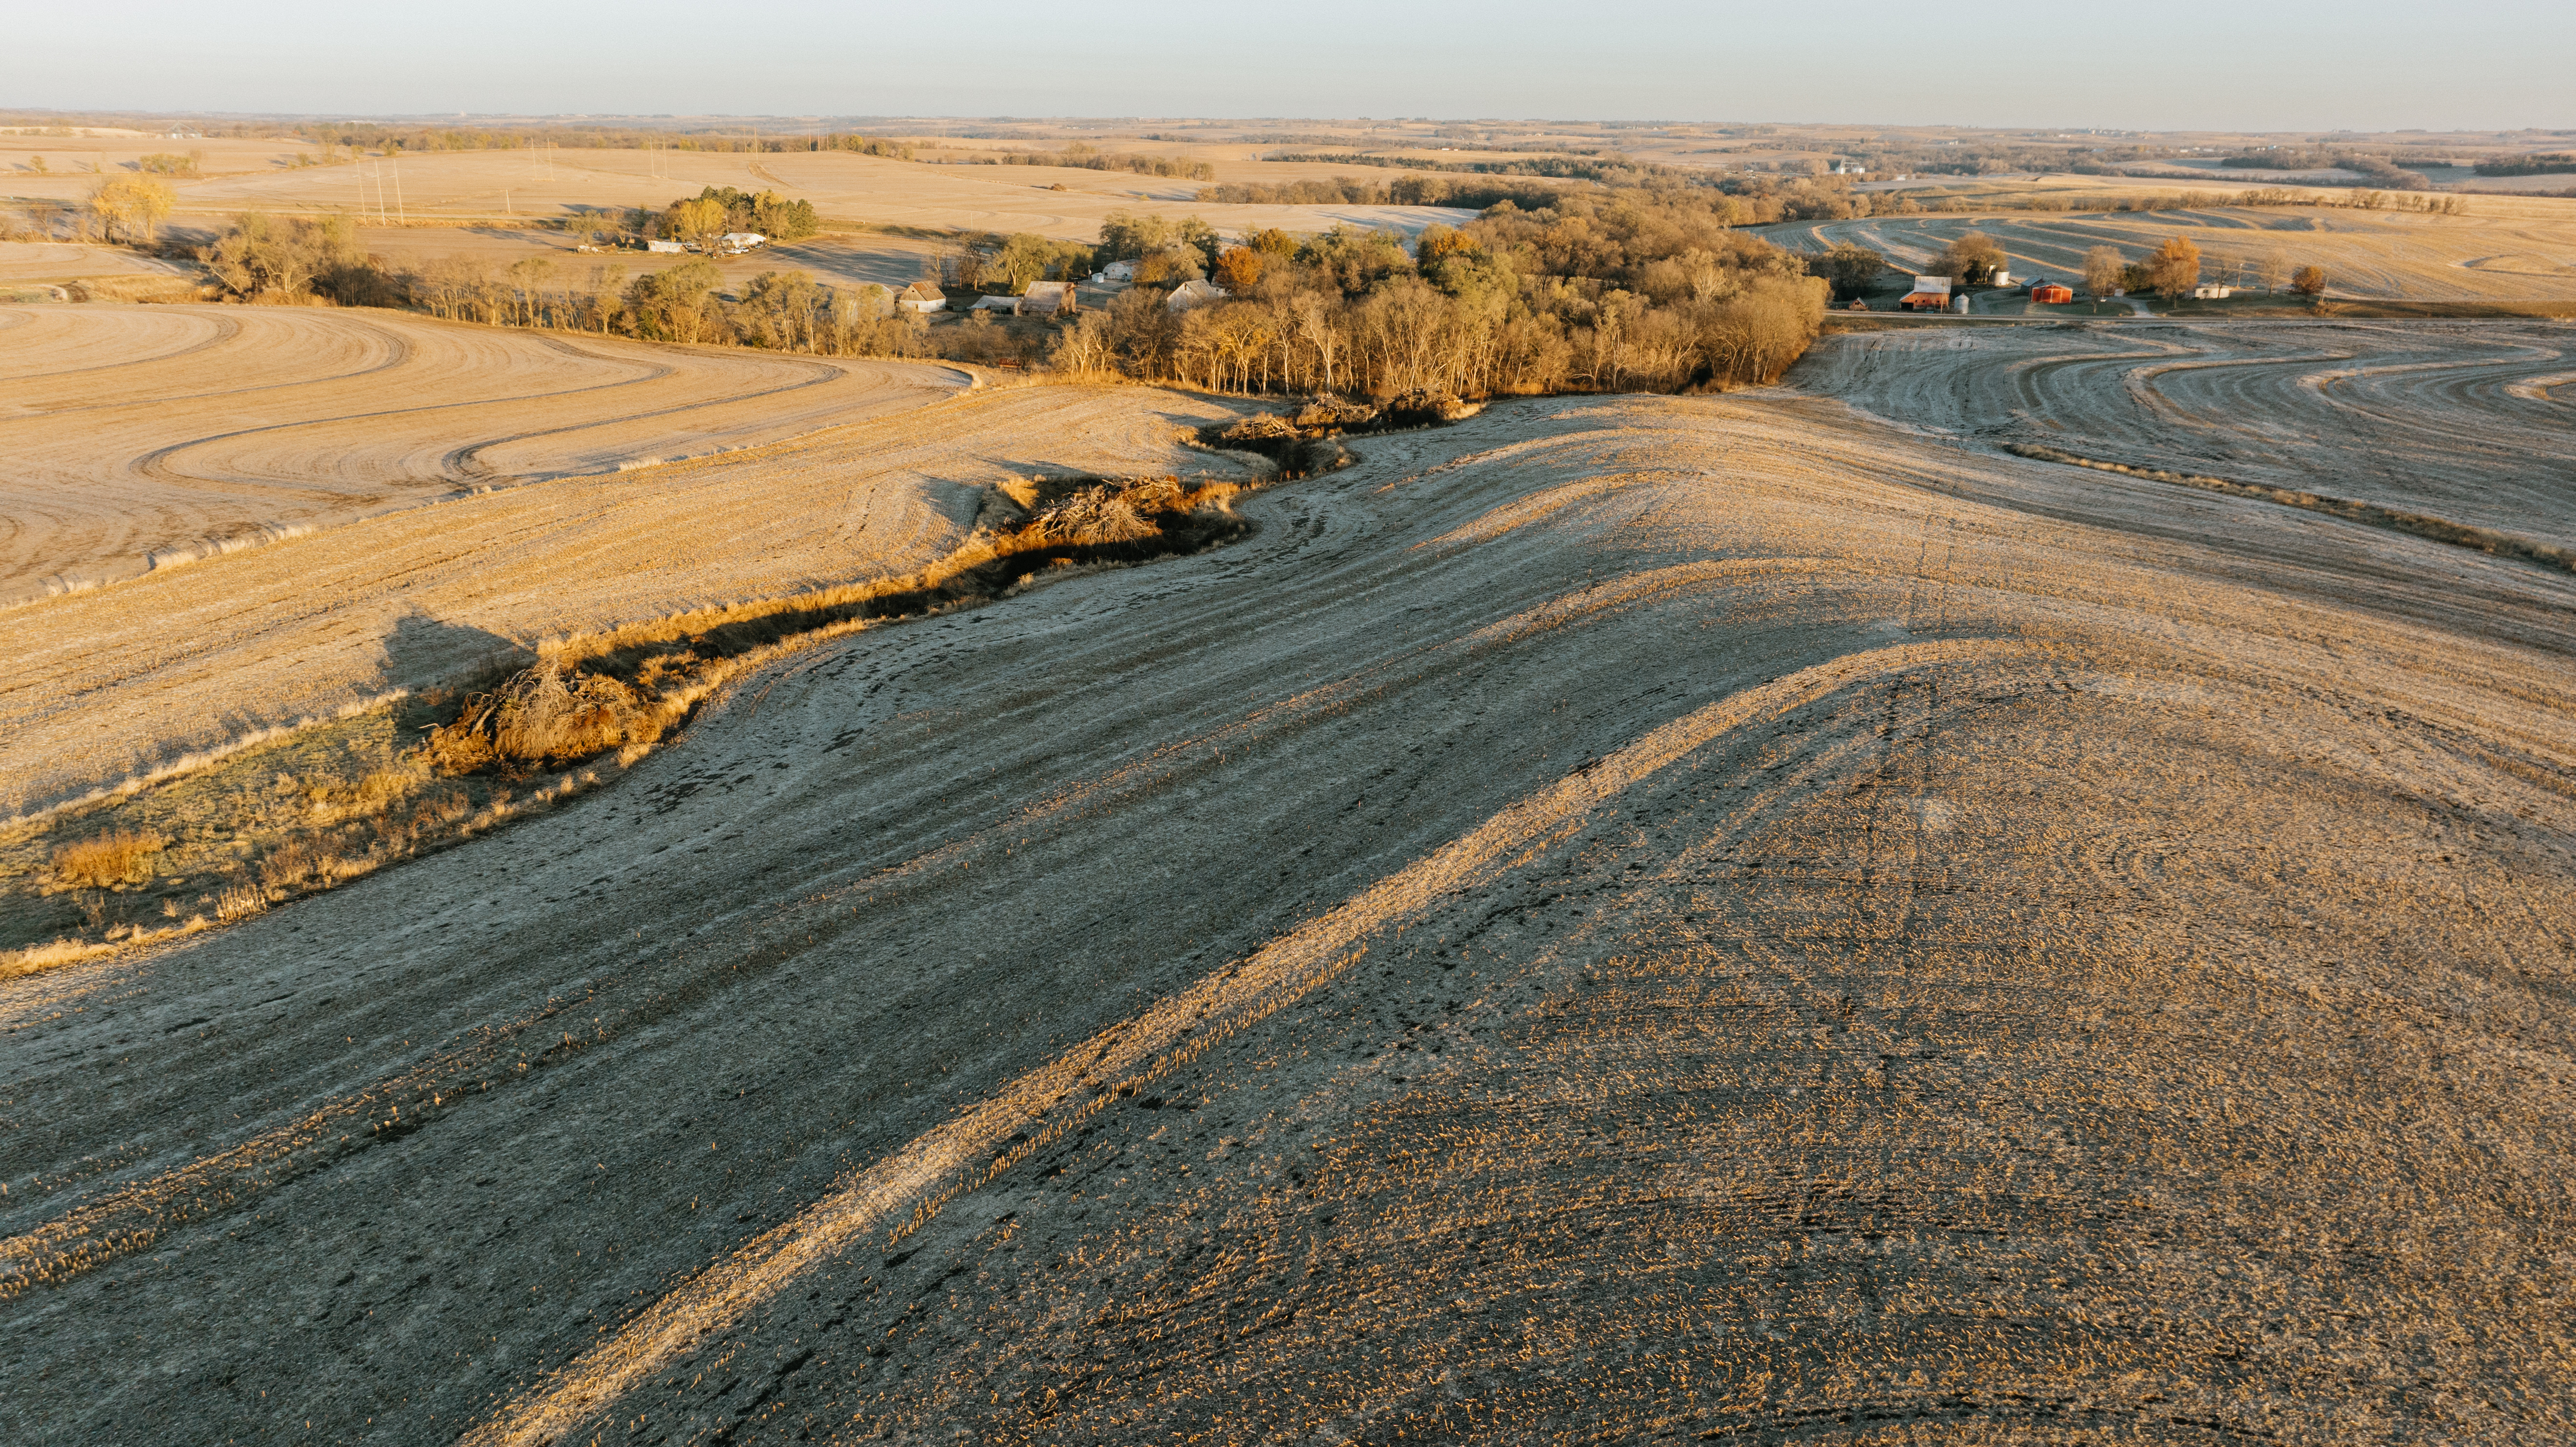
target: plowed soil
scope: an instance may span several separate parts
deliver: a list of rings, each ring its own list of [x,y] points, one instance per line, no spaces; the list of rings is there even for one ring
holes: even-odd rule
[[[7,1133],[0,1137],[0,1418],[13,1438],[455,1442],[937,1441],[2542,1442],[2576,1435],[2574,1173],[2576,584],[2564,575],[2284,508],[2009,457],[1792,391],[1724,398],[1506,402],[1457,427],[1366,440],[1362,465],[1255,495],[1253,538],[1222,551],[1055,583],[972,612],[867,632],[760,675],[616,785],[527,824],[149,957],[0,985]]]

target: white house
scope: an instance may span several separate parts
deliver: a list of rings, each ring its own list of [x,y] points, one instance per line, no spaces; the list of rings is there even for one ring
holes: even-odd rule
[[[944,293],[934,284],[925,280],[914,282],[897,295],[896,304],[902,311],[926,314],[945,310],[947,303]]]
[[[1226,299],[1230,293],[1205,280],[1192,280],[1174,289],[1167,300],[1167,306],[1172,312],[1184,311]]]
[[[1137,264],[1134,260],[1112,261],[1094,276],[1094,280],[1103,283],[1129,283],[1135,280]]]
[[[766,237],[756,233],[724,233],[716,239],[713,249],[726,254],[743,254],[766,243]]]

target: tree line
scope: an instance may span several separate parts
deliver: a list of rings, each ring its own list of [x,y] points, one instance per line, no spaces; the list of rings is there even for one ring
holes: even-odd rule
[[[364,121],[299,122],[287,132],[324,148],[405,153],[530,149],[544,147],[645,150],[650,149],[726,153],[770,153],[838,151],[915,160],[915,147],[906,143],[857,133],[824,132],[760,135],[749,132],[682,131],[648,128],[536,126],[488,128],[410,126]],[[207,133],[273,134],[275,127],[235,127]]]
[[[2364,189],[2325,193],[2285,187],[2263,187],[2230,192],[2192,191],[2117,195],[1972,195],[1927,197],[1916,209],[1932,213],[1948,211],[2108,212],[2123,213],[2242,208],[2304,207],[2335,209],[2388,210],[2447,215],[2469,215],[2468,203],[2461,195],[2432,193],[2395,193]]]
[[[1439,174],[1410,174],[1380,181],[1348,177],[1268,183],[1223,183],[1201,189],[1194,198],[1203,204],[1317,205],[1322,204],[1441,206],[1482,211],[1507,201],[1524,212],[1548,208],[1563,196],[1627,191],[1669,194],[1697,192],[1722,198],[1705,203],[1731,225],[1753,225],[1788,220],[1831,220],[1916,213],[1925,208],[1901,193],[1858,192],[1849,178],[1828,176],[1713,175],[1670,170],[1671,179],[1634,187],[1565,186],[1537,177],[1500,176],[1477,179]]]
[[[965,360],[1046,362],[1066,376],[1171,381],[1229,391],[1394,396],[1424,392],[1476,397],[1561,391],[1714,389],[1775,381],[1817,336],[1828,288],[1800,258],[1731,228],[1720,197],[1703,189],[1572,194],[1531,210],[1503,201],[1459,228],[1429,227],[1409,246],[1399,233],[1342,226],[1302,237],[1271,229],[1227,239],[1196,217],[1113,215],[1097,248],[1031,236],[983,239],[953,254],[974,288],[1017,292],[1044,276],[1076,277],[1103,260],[1137,260],[1140,283],[1099,309],[996,323],[981,313],[937,325],[896,309],[886,288],[830,285],[794,271],[765,272],[728,297],[718,268],[700,258],[631,278],[615,264],[558,274],[551,258],[529,258],[503,270],[465,259],[394,270],[363,254],[345,217],[312,221],[245,215],[201,254],[218,285],[237,300],[405,306],[460,320],[841,355],[952,356]],[[1207,305],[1175,307],[1172,289],[1205,278],[1222,289]]]
[[[676,199],[659,214],[645,218],[638,231],[700,244],[728,232],[753,232],[773,241],[795,241],[815,235],[820,222],[809,200],[784,198],[772,189],[749,194],[732,187],[706,186],[697,197]]]
[[[2540,153],[2483,160],[2474,165],[2476,175],[2495,177],[2567,173],[2576,172],[2576,152]]]
[[[1345,227],[1301,237],[1270,229],[1228,242],[1194,219],[1119,218],[1102,252],[1159,246],[1141,259],[1175,280],[1203,272],[1227,293],[1211,305],[1174,309],[1150,265],[1139,265],[1140,286],[1061,327],[1049,359],[1065,374],[1172,380],[1229,391],[1397,396],[1424,391],[1474,397],[1574,390],[1682,390],[1774,382],[1816,337],[1826,290],[1793,255],[1730,229],[1703,192],[1643,191],[1552,196],[1553,205],[1527,210],[1503,201],[1460,228],[1428,227],[1409,251],[1398,234]]]
[[[1104,153],[1086,143],[1075,142],[1056,152],[1012,152],[972,159],[961,163],[1059,167],[1182,179],[1212,180],[1215,172],[1209,162],[1143,155]]]

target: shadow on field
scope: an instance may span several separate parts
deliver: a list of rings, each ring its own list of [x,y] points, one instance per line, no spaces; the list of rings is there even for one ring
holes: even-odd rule
[[[417,610],[399,619],[381,641],[386,657],[381,667],[381,688],[415,690],[477,678],[525,665],[534,658],[532,651],[513,640],[479,628],[443,622]]]

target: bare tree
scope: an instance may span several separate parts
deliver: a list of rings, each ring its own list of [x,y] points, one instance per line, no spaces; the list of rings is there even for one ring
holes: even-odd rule
[[[2125,264],[2117,248],[2105,245],[2091,248],[2083,258],[2084,282],[2087,292],[2096,297],[2107,296],[2121,287]]]

